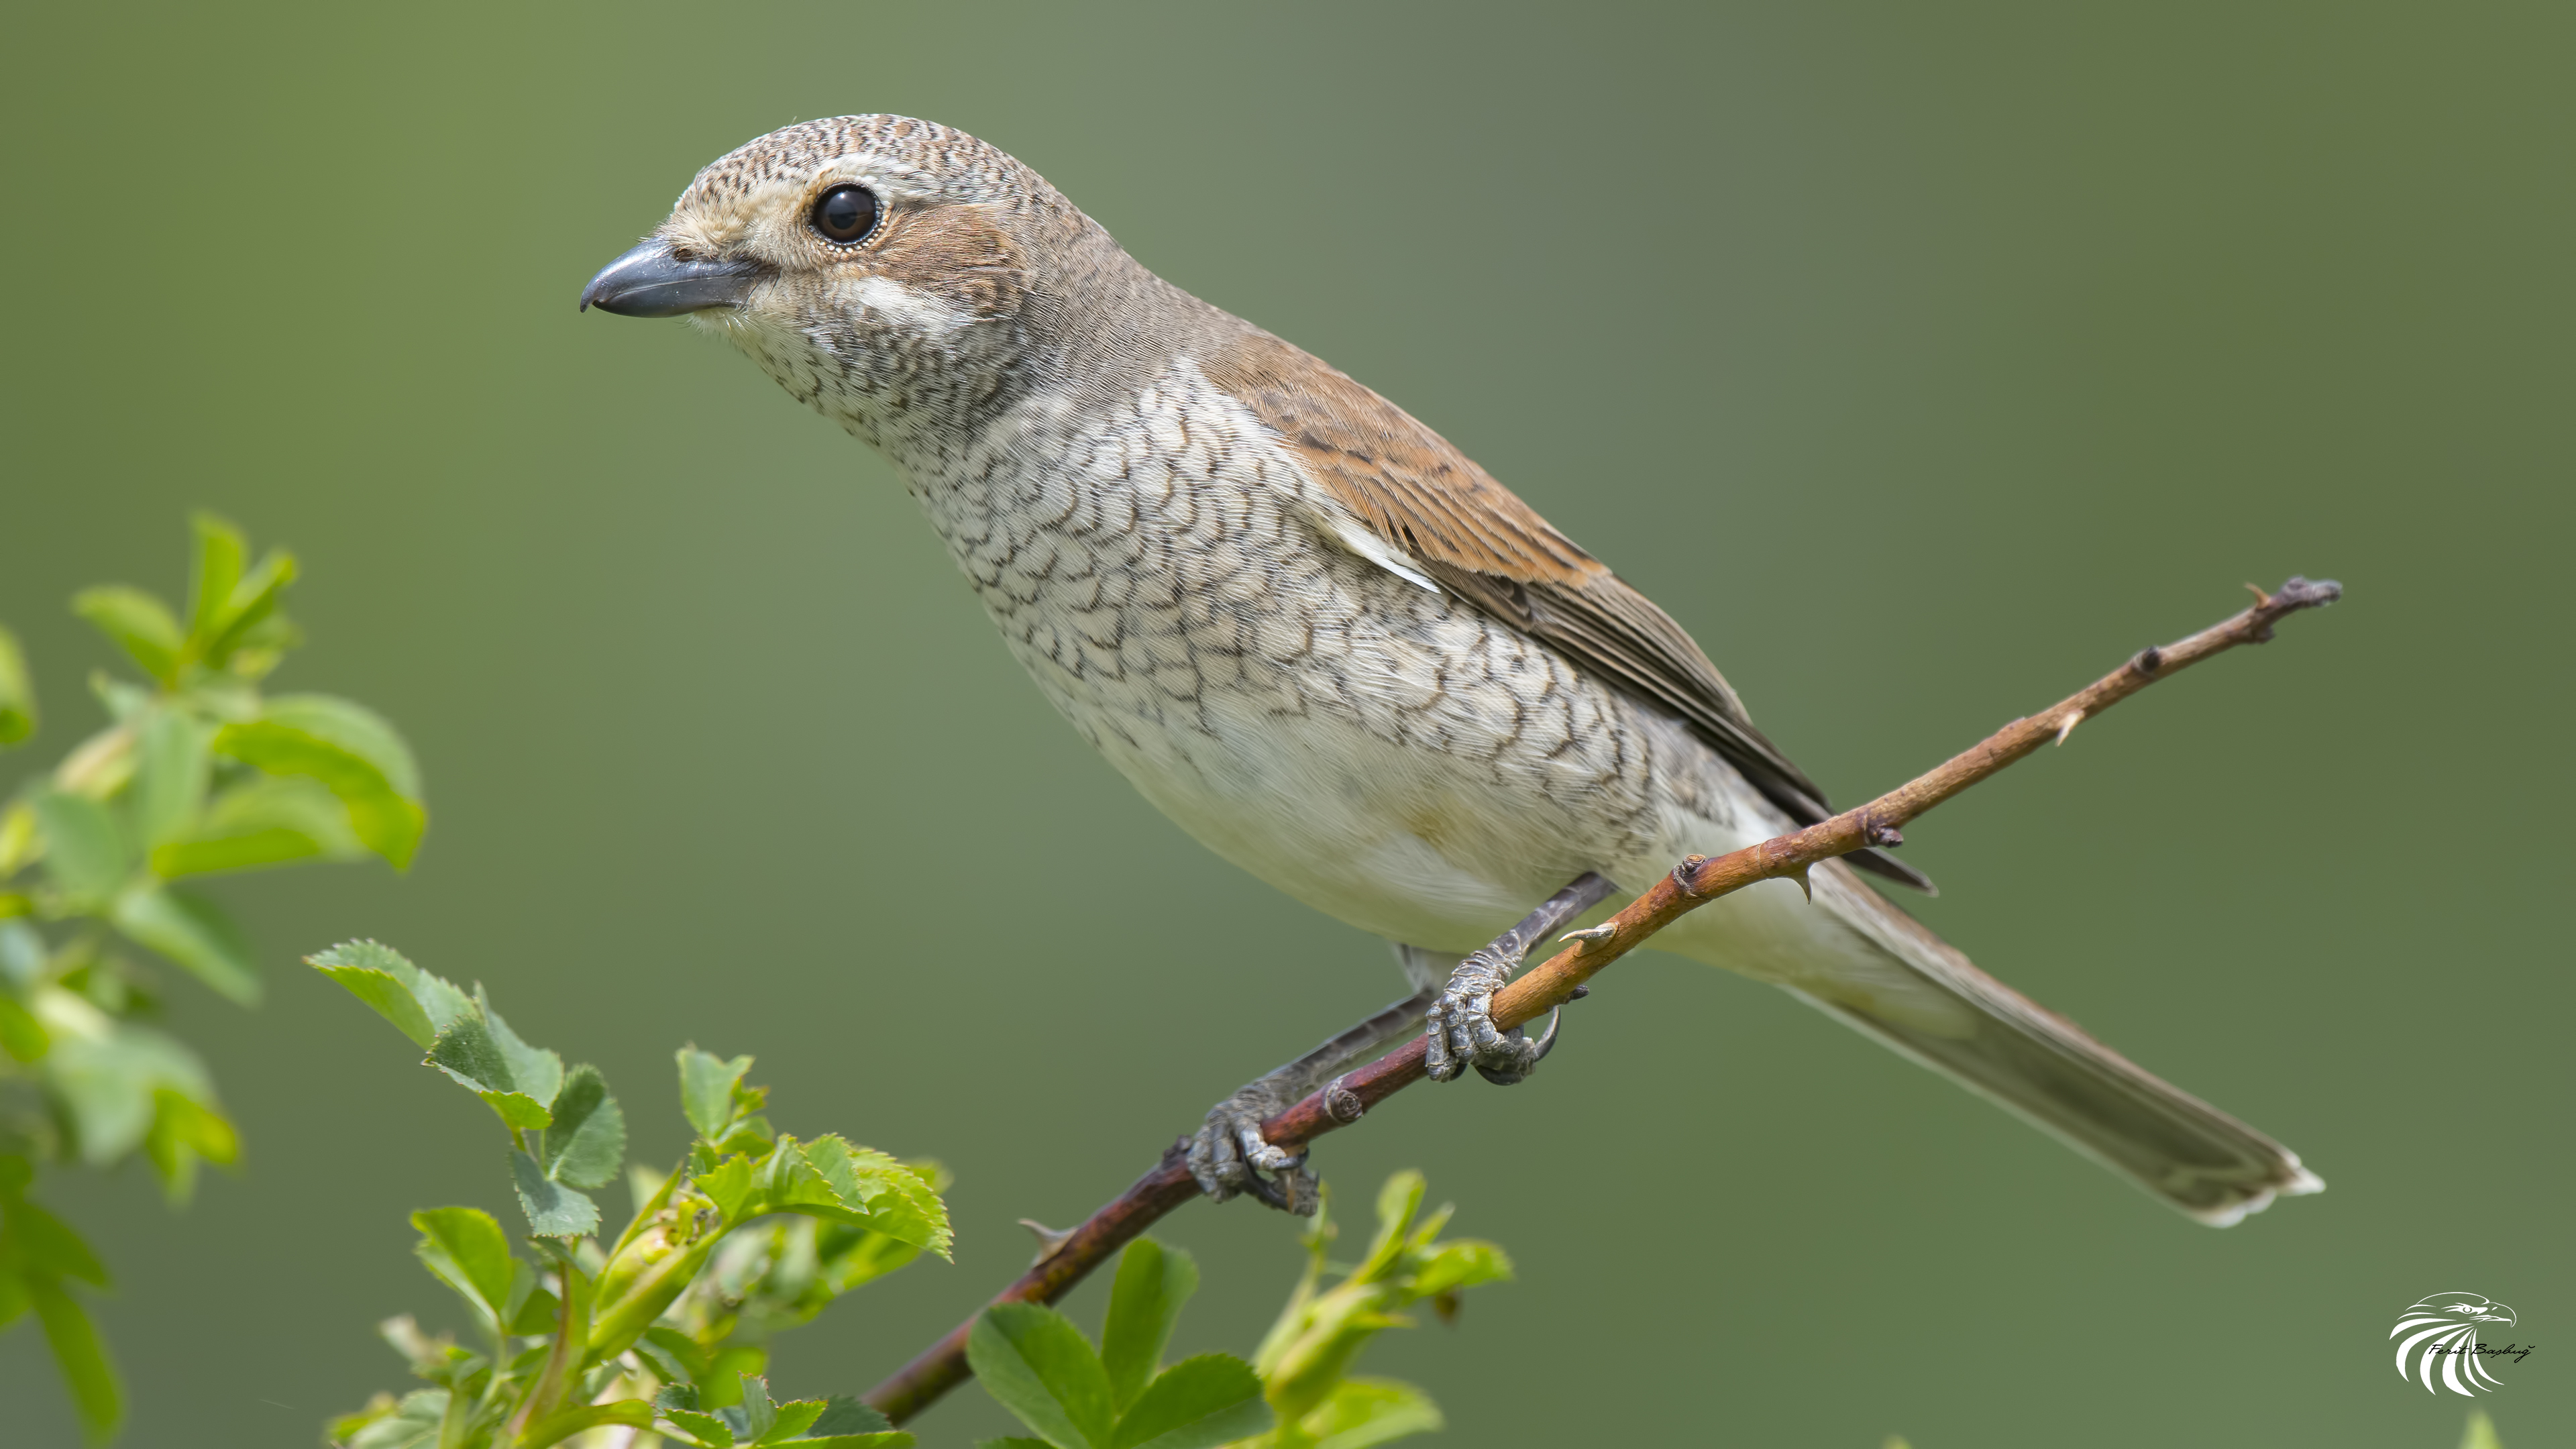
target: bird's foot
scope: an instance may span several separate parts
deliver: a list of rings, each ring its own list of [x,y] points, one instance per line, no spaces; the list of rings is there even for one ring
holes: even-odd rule
[[[1298,1216],[1313,1216],[1320,1200],[1317,1178],[1305,1168],[1306,1153],[1292,1154],[1267,1142],[1261,1135],[1261,1124],[1304,1096],[1276,1073],[1245,1085],[1210,1109],[1201,1128],[1189,1141],[1185,1162],[1202,1192],[1219,1203],[1244,1193],[1271,1207]]]
[[[1519,1026],[1504,1030],[1494,1024],[1491,999],[1508,981],[1521,960],[1519,954],[1505,960],[1488,946],[1462,959],[1437,1001],[1429,1009],[1426,1031],[1426,1069],[1433,1081],[1452,1081],[1471,1066],[1490,1083],[1509,1086],[1525,1080],[1551,1051],[1557,1039],[1561,1010],[1552,1014],[1543,1033],[1533,1041]]]
[[[1525,1080],[1556,1044],[1562,1009],[1552,1013],[1544,1033],[1531,1040],[1520,1027],[1498,1028],[1492,1016],[1492,999],[1521,965],[1531,947],[1605,898],[1616,888],[1599,874],[1585,873],[1504,934],[1461,960],[1426,1016],[1426,1072],[1435,1081],[1455,1080],[1471,1065],[1489,1082],[1506,1086]]]

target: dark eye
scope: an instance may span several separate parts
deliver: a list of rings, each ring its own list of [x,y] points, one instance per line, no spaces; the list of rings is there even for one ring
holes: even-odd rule
[[[863,239],[875,228],[879,212],[877,199],[871,191],[855,184],[834,187],[817,200],[811,213],[811,224],[824,238],[839,243],[851,243]]]

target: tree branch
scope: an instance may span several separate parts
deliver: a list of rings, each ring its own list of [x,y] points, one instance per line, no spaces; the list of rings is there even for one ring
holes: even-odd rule
[[[2291,613],[2340,598],[2340,584],[2295,577],[2242,613],[2169,646],[2145,648],[2115,671],[2038,715],[2014,721],[1965,752],[1877,799],[1798,831],[1715,858],[1691,856],[1601,927],[1572,935],[1573,944],[1518,978],[1493,998],[1493,1017],[1500,1028],[1522,1025],[1574,997],[1590,978],[1690,910],[1767,879],[1804,879],[1813,865],[1864,847],[1899,845],[1902,825],[2007,767],[2156,681],[2240,644],[2269,642],[2276,624]],[[1068,1234],[993,1302],[1053,1302],[1161,1217],[1200,1195],[1183,1161],[1186,1139],[1166,1150],[1158,1166]],[[1329,1084],[1262,1124],[1266,1141],[1291,1151],[1359,1119],[1366,1111],[1425,1076],[1425,1042],[1419,1037]],[[964,1354],[971,1317],[872,1391],[866,1400],[899,1424],[971,1375]]]

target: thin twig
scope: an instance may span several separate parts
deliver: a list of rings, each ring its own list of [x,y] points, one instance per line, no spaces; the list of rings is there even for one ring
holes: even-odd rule
[[[2245,612],[2169,646],[2145,648],[2110,674],[2038,715],[2014,721],[1975,746],[1888,794],[1799,831],[1714,858],[1691,856],[1601,927],[1581,932],[1566,949],[1521,976],[1493,998],[1494,1022],[1505,1029],[1526,1023],[1581,993],[1590,978],[1690,910],[1766,879],[1803,879],[1815,864],[1865,847],[1901,844],[1901,826],[2045,746],[2150,684],[2237,645],[2268,642],[2281,618],[2340,598],[2340,584],[2294,577]],[[1159,1218],[1200,1195],[1184,1163],[1185,1140],[1166,1150],[1159,1165],[1075,1229],[993,1302],[1054,1302]],[[1420,1037],[1341,1077],[1263,1123],[1265,1140],[1291,1151],[1345,1125],[1425,1075],[1425,1041]],[[866,1400],[896,1422],[904,1422],[971,1375],[964,1355],[971,1317],[873,1390]]]

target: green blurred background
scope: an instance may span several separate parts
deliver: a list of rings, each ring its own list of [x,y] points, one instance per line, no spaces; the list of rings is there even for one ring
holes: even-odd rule
[[[669,1052],[683,1040],[758,1056],[782,1122],[952,1164],[960,1254],[870,1289],[784,1344],[774,1377],[794,1394],[862,1390],[1027,1263],[1018,1216],[1068,1223],[1117,1190],[1222,1092],[1395,994],[1385,948],[1224,866],[1154,814],[1037,697],[884,464],[684,326],[575,315],[575,292],[718,153],[797,118],[890,109],[957,124],[1029,160],[1165,276],[1315,351],[1433,423],[1695,630],[1778,741],[1846,801],[1884,787],[2293,571],[2343,578],[2349,602],[2147,696],[1908,832],[1947,894],[1918,910],[1988,968],[2302,1151],[2334,1190],[2213,1233],[1771,990],[1655,955],[1607,980],[1531,1087],[1418,1090],[1317,1155],[1352,1207],[1404,1164],[1519,1260],[1522,1278],[1375,1355],[1447,1406],[1454,1442],[1961,1446],[2448,1445],[2467,1405],[2396,1381],[2386,1328],[2422,1294],[2474,1289],[2516,1306],[2533,1353],[2491,1405],[2514,1449],[2574,1435],[2564,643],[2576,12],[2563,5],[1873,3],[1757,7],[25,6],[7,18],[8,331],[0,615],[28,639],[51,711],[32,769],[97,722],[79,681],[106,656],[64,608],[76,586],[115,578],[177,592],[186,508],[206,504],[303,554],[310,647],[278,681],[368,700],[405,727],[426,764],[434,825],[411,878],[351,866],[226,884],[270,964],[271,1000],[247,1014],[182,983],[174,1010],[249,1133],[248,1170],[172,1216],[139,1173],[50,1185],[121,1275],[104,1317],[137,1399],[131,1444],[293,1446],[403,1372],[369,1327],[397,1310],[451,1316],[408,1252],[407,1210],[455,1200],[506,1210],[500,1154],[482,1115],[296,955],[362,933],[493,990],[523,1033],[608,1071],[648,1160],[678,1151]],[[1209,1277],[1178,1348],[1249,1350],[1297,1269],[1292,1225],[1244,1203],[1169,1220]],[[73,1439],[38,1338],[0,1336],[11,1445]],[[920,1423],[931,1445],[1008,1430],[971,1388]]]

